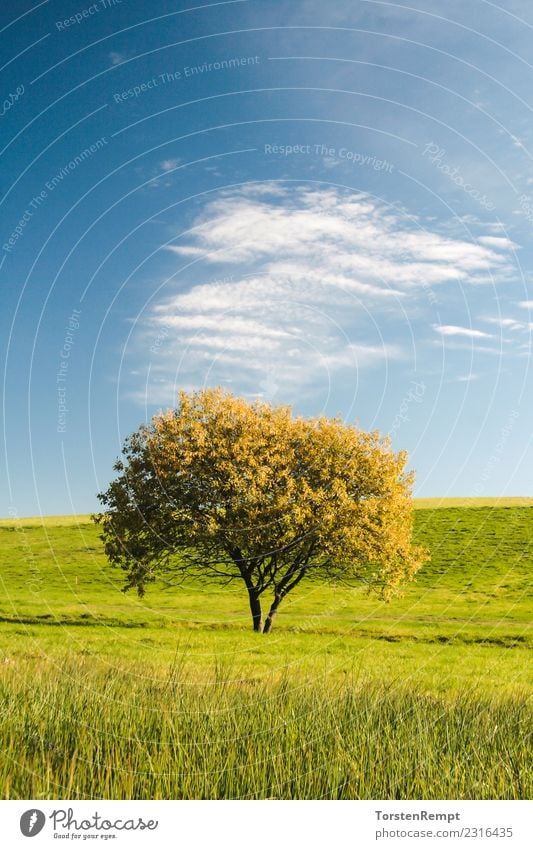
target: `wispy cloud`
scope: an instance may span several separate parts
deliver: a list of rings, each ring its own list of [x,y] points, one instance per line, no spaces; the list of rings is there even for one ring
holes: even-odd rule
[[[169,159],[162,160],[159,164],[160,169],[165,172],[171,171],[175,169],[180,163],[181,159],[177,158]]]
[[[476,338],[494,338],[491,334],[472,328],[453,325],[438,325],[434,324],[433,329],[440,334],[444,336],[461,336],[475,339]]]
[[[260,184],[243,190],[225,193],[210,203],[199,217],[185,244],[178,242],[166,248],[183,257],[200,257],[207,263],[266,263],[266,271],[277,271],[288,259],[294,271],[298,269],[307,275],[309,270],[320,270],[326,280],[336,278],[338,285],[373,287],[373,294],[396,293],[427,285],[436,285],[455,280],[475,283],[486,280],[487,274],[499,278],[512,270],[505,252],[513,245],[505,238],[487,237],[491,244],[469,242],[430,231],[416,218],[399,209],[388,207],[364,194],[344,194],[333,189],[300,188],[288,190],[276,185]]]
[[[358,371],[405,358],[405,327],[400,333],[397,322],[418,318],[429,310],[428,289],[448,284],[465,285],[508,279],[513,270],[507,255],[513,243],[496,237],[469,242],[428,228],[402,208],[387,206],[368,195],[306,185],[288,188],[277,183],[258,183],[222,192],[202,208],[188,230],[163,247],[183,262],[173,278],[202,273],[217,265],[218,279],[198,282],[164,298],[152,309],[146,333],[153,336],[162,327],[167,327],[165,341],[151,365],[152,375],[168,389],[168,372],[178,370],[177,381],[235,381],[249,394],[265,394],[273,385],[280,397],[304,393],[320,382],[327,386],[351,373],[355,385]],[[489,339],[491,334],[451,325],[434,326],[443,335],[464,335]]]
[[[510,250],[517,250],[519,246],[507,237],[499,236],[481,236],[478,240],[480,243],[491,248]]]
[[[465,383],[469,383],[478,379],[479,375],[474,373],[470,373],[470,374],[458,376],[459,377],[455,378],[455,382]]]
[[[113,67],[122,63],[128,58],[126,54],[114,51],[113,51],[108,54]]]
[[[486,317],[482,319],[484,322],[496,325],[503,329],[507,329],[513,331],[520,331],[529,330],[531,326],[531,323],[517,320],[513,318],[495,317]]]

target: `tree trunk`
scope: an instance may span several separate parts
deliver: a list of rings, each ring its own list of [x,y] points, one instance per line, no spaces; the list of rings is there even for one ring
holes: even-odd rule
[[[282,595],[276,595],[272,604],[270,610],[266,619],[263,631],[264,633],[268,633],[272,630],[273,619],[277,610],[282,599]]]
[[[261,605],[259,596],[253,589],[249,588],[248,590],[249,594],[250,609],[252,614],[253,626],[253,631],[261,633],[263,629]]]

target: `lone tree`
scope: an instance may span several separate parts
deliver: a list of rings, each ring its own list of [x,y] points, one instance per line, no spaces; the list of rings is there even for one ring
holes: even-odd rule
[[[412,544],[411,474],[405,473],[406,452],[393,453],[377,432],[365,433],[336,419],[293,417],[290,407],[274,407],[262,402],[249,403],[218,388],[188,394],[181,391],[177,408],[156,416],[126,440],[122,459],[114,463],[117,477],[99,497],[105,511],[94,517],[101,526],[107,557],[128,573],[124,590],[135,588],[143,596],[147,583],[155,580],[158,574],[223,581],[242,580],[247,589],[254,631],[269,632],[281,601],[307,576],[321,576],[327,579],[362,580],[386,598],[395,592],[403,580],[411,578],[427,557],[424,550]],[[263,623],[261,600],[265,592],[271,596],[270,610]]]

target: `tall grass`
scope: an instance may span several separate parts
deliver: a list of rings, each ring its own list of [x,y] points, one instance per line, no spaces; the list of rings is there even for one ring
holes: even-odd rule
[[[448,699],[381,686],[364,687],[359,681],[348,681],[335,687],[286,679],[277,683],[230,680],[220,669],[212,682],[191,682],[176,668],[164,680],[151,677],[147,667],[108,671],[82,663],[61,672],[51,666],[5,666],[0,681],[0,785],[3,798],[186,799],[270,798],[289,799],[428,799],[451,798],[506,799],[532,798],[533,786],[531,747],[532,713],[524,696],[502,700],[469,694]]]

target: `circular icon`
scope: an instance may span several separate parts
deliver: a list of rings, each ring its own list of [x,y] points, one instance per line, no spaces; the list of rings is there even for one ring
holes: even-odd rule
[[[20,819],[20,828],[23,835],[27,837],[33,837],[40,833],[45,824],[46,818],[44,813],[37,809],[30,809],[23,813]]]

